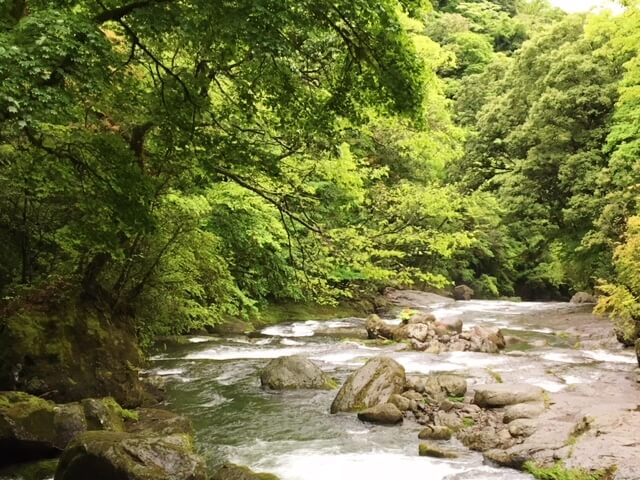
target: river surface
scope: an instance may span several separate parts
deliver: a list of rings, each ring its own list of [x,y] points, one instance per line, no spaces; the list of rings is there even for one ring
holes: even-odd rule
[[[498,377],[506,382],[524,382],[540,386],[551,392],[574,388],[579,384],[617,377],[633,370],[636,363],[634,356],[610,343],[611,347],[584,347],[564,331],[573,324],[594,321],[585,308],[563,303],[518,303],[499,301],[471,301],[442,304],[425,303],[411,306],[435,313],[437,318],[458,317],[464,321],[464,330],[476,325],[498,326],[511,339],[506,351],[498,355],[464,352],[446,353],[438,355],[404,350],[403,344],[383,344],[333,335],[336,329],[363,328],[365,320],[354,318],[319,321],[295,322],[268,327],[252,337],[234,336],[188,337],[188,344],[168,346],[153,357],[151,373],[165,378],[167,390],[166,407],[188,416],[194,424],[198,448],[212,467],[227,461],[248,466],[255,470],[274,473],[284,480],[384,480],[422,475],[430,480],[516,480],[533,478],[526,473],[485,465],[479,453],[469,451],[455,440],[446,442],[448,448],[456,450],[460,456],[452,461],[418,457],[418,433],[421,427],[410,419],[401,426],[377,426],[359,422],[354,414],[329,415],[329,407],[337,391],[268,392],[260,389],[259,370],[272,358],[295,354],[307,356],[340,382],[371,357],[384,354],[392,357],[404,366],[408,373],[456,372],[467,377],[469,385],[495,382]],[[0,473],[0,479],[16,480],[28,477]],[[398,318],[388,318],[389,323],[400,323]]]
[[[341,382],[370,357],[384,354],[392,357],[404,366],[408,373],[456,372],[467,377],[469,385],[493,382],[500,378],[507,382],[526,382],[556,392],[576,384],[592,382],[606,375],[616,375],[631,371],[636,362],[632,354],[621,350],[583,349],[568,335],[550,328],[544,319],[549,315],[570,315],[580,308],[569,304],[490,301],[472,301],[446,304],[424,305],[424,309],[432,312],[438,317],[461,317],[466,330],[474,325],[499,326],[507,334],[517,338],[506,351],[498,355],[464,352],[445,353],[438,355],[403,350],[403,344],[382,345],[360,340],[338,338],[330,334],[331,330],[363,326],[365,320],[354,318],[319,321],[294,322],[265,328],[254,339],[243,336],[215,337],[190,337],[188,345],[174,346],[155,356],[153,373],[167,378],[168,408],[189,416],[193,421],[200,450],[211,466],[228,461],[275,474],[283,480],[353,480],[359,478],[370,480],[388,480],[390,476],[407,477],[424,472],[430,480],[512,480],[532,478],[527,474],[485,465],[480,454],[467,450],[454,439],[446,443],[461,455],[455,460],[439,460],[417,456],[419,425],[409,419],[401,426],[376,426],[359,422],[354,414],[328,414],[336,391],[267,392],[260,388],[259,370],[272,358],[300,353],[318,363],[322,369]],[[390,317],[389,323],[400,321]]]

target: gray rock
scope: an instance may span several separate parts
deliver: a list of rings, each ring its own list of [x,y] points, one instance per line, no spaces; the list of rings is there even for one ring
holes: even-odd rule
[[[474,290],[465,285],[459,285],[454,288],[453,296],[455,300],[462,301],[466,301],[471,300],[474,294]]]
[[[475,388],[474,398],[473,402],[480,407],[486,408],[503,407],[520,403],[531,402],[539,402],[543,401],[544,390],[539,387],[527,384],[503,384],[492,384],[477,386]]]
[[[437,411],[434,415],[434,420],[435,424],[439,426],[446,427],[451,430],[454,431],[460,430],[463,426],[463,422],[461,418],[456,414],[452,412]]]
[[[508,427],[509,434],[515,437],[528,437],[532,435],[535,431],[537,427],[537,423],[535,421],[528,419],[516,419],[509,423],[509,429]]]
[[[207,476],[204,461],[193,452],[191,438],[186,435],[155,436],[139,435],[121,432],[89,431],[80,434],[67,446],[60,460],[55,476],[55,480],[85,480],[89,478],[127,480],[206,480]]]
[[[431,377],[440,390],[441,391],[448,396],[461,397],[465,395],[467,391],[467,384],[466,379],[460,376],[451,374],[438,374]]]
[[[419,455],[424,456],[436,458],[457,458],[458,456],[455,452],[438,446],[433,444],[427,443],[419,443]]]
[[[483,453],[484,458],[488,460],[501,466],[517,469],[521,469],[523,464],[527,461],[527,458],[510,451],[501,449],[491,449]]]
[[[411,324],[407,325],[407,335],[409,339],[414,339],[420,342],[424,342],[428,338],[430,334],[430,329],[428,325],[420,323],[415,324]]]
[[[420,393],[424,393],[426,386],[428,378],[427,376],[417,375],[406,375],[406,390],[412,390]]]
[[[458,433],[457,437],[464,445],[472,450],[483,452],[489,450],[499,448],[504,448],[503,442],[497,431],[493,428],[486,427],[484,428],[477,428],[469,430],[464,430]]]
[[[389,402],[395,405],[399,410],[403,412],[407,411],[411,409],[411,400],[402,395],[394,394],[389,397]]]
[[[506,408],[503,419],[506,424],[518,419],[529,419],[537,417],[544,412],[545,408],[543,403],[521,403],[513,405]]]
[[[500,329],[496,328],[475,326],[469,331],[471,341],[479,344],[479,347],[474,349],[478,351],[483,351],[487,349],[493,350],[484,353],[495,353],[500,349],[504,349],[506,345],[504,337]],[[489,342],[494,345],[486,345]]]
[[[330,413],[336,413],[342,411],[356,411],[371,407],[382,403],[386,403],[393,394],[399,394],[403,392],[406,382],[406,378],[404,368],[394,360],[388,357],[381,356],[372,358],[363,366],[350,375],[339,391],[331,406]]]
[[[412,401],[420,402],[424,402],[424,398],[423,395],[415,391],[411,390],[402,393],[402,396]]]
[[[308,359],[299,355],[295,355],[287,357],[282,357],[271,360],[264,368],[261,372],[260,378],[263,388],[269,388],[275,390],[308,389],[330,389],[334,387],[334,383],[318,366]]]
[[[577,304],[594,304],[597,302],[595,297],[592,295],[586,292],[576,292],[572,297],[570,301],[570,303]]]
[[[419,439],[428,440],[449,440],[452,435],[452,431],[448,427],[436,425],[425,426],[425,428],[419,432],[418,437]]]
[[[389,403],[384,403],[367,409],[362,411],[357,414],[358,418],[362,421],[385,425],[394,425],[403,422],[403,415],[396,405]]]
[[[256,473],[246,467],[232,464],[224,464],[214,473],[210,480],[279,480],[275,475],[264,473]]]

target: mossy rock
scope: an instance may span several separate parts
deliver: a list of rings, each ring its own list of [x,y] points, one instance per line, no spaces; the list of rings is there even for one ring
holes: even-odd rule
[[[372,407],[379,404],[386,403],[393,394],[399,394],[403,392],[406,381],[404,368],[394,360],[388,357],[380,356],[368,360],[365,365],[351,374],[339,391],[331,406],[331,413],[336,413],[342,411],[357,411]]]
[[[224,464],[214,473],[210,480],[279,480],[277,476],[267,473],[258,473],[254,472],[247,467],[230,464]]]
[[[55,480],[83,480],[90,478],[97,480],[206,480],[207,476],[205,465],[202,459],[194,453],[192,436],[186,435],[175,435],[163,436],[136,434],[121,432],[91,432],[81,433],[64,451],[55,474]]]
[[[7,308],[3,326],[3,334],[0,338],[0,390],[18,390],[37,395],[47,394],[50,399],[59,403],[77,401],[83,398],[94,397],[114,396],[119,403],[128,407],[134,407],[152,399],[139,378],[138,372],[144,362],[130,319],[113,317],[77,300],[67,299],[55,305],[24,302]]]
[[[54,456],[61,448],[56,433],[55,423],[56,413],[56,404],[21,392],[0,392],[0,466],[25,461]]]
[[[260,374],[261,385],[265,388],[276,390],[315,389],[330,389],[335,388],[335,382],[329,377],[314,363],[310,360],[300,355],[293,355],[286,357],[281,357],[270,360],[267,365],[263,368]]]
[[[420,443],[419,448],[419,455],[424,456],[436,458],[447,458],[451,459],[459,456],[454,452],[430,443]]]
[[[58,461],[57,459],[47,459],[34,462],[23,463],[0,469],[0,479],[38,480],[46,480],[52,478],[56,469]]]
[[[124,411],[112,398],[98,399],[86,399],[79,403],[58,404],[21,392],[0,392],[0,465],[4,465],[54,456],[58,454],[80,433],[89,429],[122,431],[124,427]]]

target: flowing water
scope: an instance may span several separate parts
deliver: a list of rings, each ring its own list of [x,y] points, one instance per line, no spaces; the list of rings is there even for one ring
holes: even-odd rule
[[[229,461],[276,474],[283,480],[352,480],[362,478],[378,480],[422,474],[430,480],[512,480],[532,478],[527,474],[485,465],[480,454],[467,450],[454,440],[446,443],[461,455],[455,460],[440,460],[417,456],[419,425],[409,419],[401,426],[386,427],[362,423],[352,414],[329,415],[329,408],[336,391],[268,392],[260,388],[258,372],[272,358],[295,354],[307,356],[340,382],[369,358],[382,354],[391,356],[404,366],[408,373],[456,372],[465,376],[470,384],[493,382],[500,377],[506,382],[528,382],[554,392],[607,375],[617,375],[633,370],[636,358],[623,350],[581,349],[567,335],[555,333],[543,319],[551,315],[571,314],[578,308],[569,304],[490,301],[471,301],[423,306],[438,317],[458,317],[463,319],[465,329],[478,325],[499,326],[506,334],[520,338],[499,355],[464,352],[456,352],[437,355],[403,350],[403,344],[384,345],[335,337],[330,330],[364,326],[364,320],[355,318],[287,323],[262,329],[259,336],[191,337],[188,344],[172,346],[154,356],[152,374],[165,377],[167,386],[167,407],[192,418],[199,448],[212,468],[222,462]],[[22,477],[0,475],[0,479],[17,479]]]
[[[578,383],[589,382],[613,371],[631,371],[636,359],[625,351],[589,350],[574,347],[571,339],[535,322],[547,314],[569,313],[578,308],[568,304],[489,301],[471,301],[424,306],[438,317],[461,317],[466,329],[476,325],[497,326],[522,339],[500,355],[458,352],[437,355],[402,350],[402,345],[376,345],[360,340],[341,339],[327,334],[329,330],[364,326],[361,318],[298,322],[263,328],[260,337],[191,337],[189,345],[172,348],[154,357],[154,373],[167,377],[169,408],[187,415],[192,419],[201,451],[212,466],[224,461],[247,465],[255,470],[275,473],[283,480],[351,480],[358,478],[385,480],[394,475],[402,477],[424,472],[430,480],[526,479],[530,475],[485,465],[480,454],[468,451],[455,440],[448,442],[461,456],[454,460],[439,460],[417,456],[419,426],[412,421],[392,427],[370,425],[358,421],[354,414],[328,414],[336,391],[267,392],[260,388],[258,372],[271,358],[295,354],[304,355],[318,363],[327,373],[341,381],[371,357],[383,354],[393,357],[410,373],[456,372],[466,376],[470,384],[492,382],[499,376],[507,382],[528,382],[554,392]]]

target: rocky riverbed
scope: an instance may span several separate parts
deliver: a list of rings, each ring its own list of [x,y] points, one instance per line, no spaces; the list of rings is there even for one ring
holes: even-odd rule
[[[465,480],[533,478],[520,470],[526,460],[542,466],[556,464],[600,472],[617,470],[607,478],[639,479],[640,392],[635,354],[618,346],[608,321],[590,315],[590,307],[563,303],[537,303],[494,301],[454,301],[423,292],[397,291],[388,296],[397,307],[379,320],[392,332],[420,315],[428,319],[429,342],[406,337],[390,340],[371,334],[371,321],[360,318],[285,323],[263,329],[259,334],[190,337],[188,343],[166,345],[153,357],[153,368],[147,373],[165,386],[167,397],[166,407],[192,420],[198,449],[213,471],[227,461],[276,474],[281,480],[352,479],[387,480],[390,475],[414,476],[423,471],[432,479]],[[500,328],[504,344],[500,352],[479,340],[479,332],[493,332]],[[15,473],[0,473],[0,479],[28,478]],[[291,380],[299,376],[305,379],[300,390]],[[226,465],[219,472],[243,475]],[[293,355],[292,361],[272,360]],[[27,480],[49,478],[44,474]],[[446,347],[435,347],[434,339]]]

